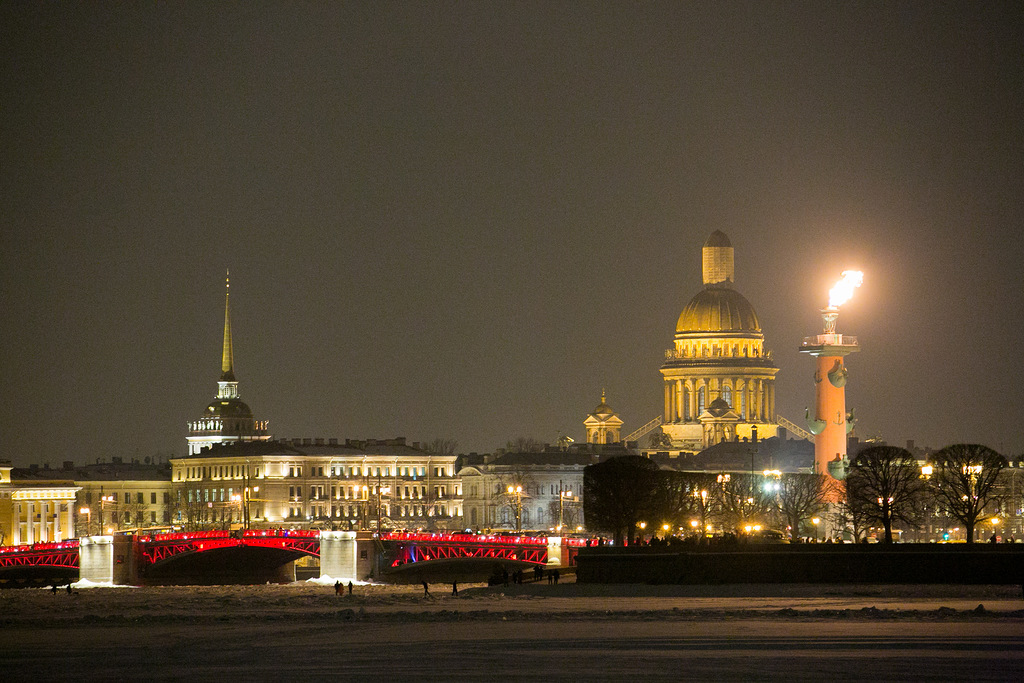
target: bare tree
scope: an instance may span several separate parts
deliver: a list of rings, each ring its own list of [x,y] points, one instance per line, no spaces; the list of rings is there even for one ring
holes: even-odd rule
[[[652,531],[662,528],[666,525],[674,532],[677,528],[685,525],[687,520],[693,515],[696,506],[696,502],[693,496],[694,484],[690,476],[686,473],[671,471],[659,471],[655,480],[655,485],[650,502],[649,520],[652,524]]]
[[[950,515],[965,526],[967,543],[974,543],[974,531],[987,506],[994,501],[995,488],[1001,472],[1008,464],[1004,457],[988,447],[977,444],[957,444],[945,447],[934,455],[934,473],[930,480],[932,492]]]
[[[457,454],[458,444],[458,440],[447,438],[436,438],[424,446],[424,450],[431,455],[444,456],[453,456]]]
[[[852,506],[848,503],[846,486],[834,484],[840,491],[840,497],[836,504],[829,509],[830,526],[836,529],[849,530],[853,539],[857,541],[865,536],[869,521],[865,513],[862,509]]]
[[[808,474],[786,473],[779,478],[777,496],[780,513],[791,530],[791,536],[795,541],[800,535],[801,523],[824,509],[833,490],[831,477],[821,474]]]
[[[545,444],[531,437],[520,436],[507,442],[505,448],[506,453],[520,453],[541,452],[544,450]]]
[[[769,523],[776,510],[774,492],[765,492],[759,476],[744,473],[722,474],[716,492],[719,505],[720,520],[723,526],[730,526],[737,530],[748,522]]]
[[[892,530],[894,522],[901,522],[916,527],[921,511],[925,486],[918,463],[910,452],[902,448],[887,446],[874,446],[866,449],[857,455],[853,461],[846,479],[848,505],[868,521],[882,526],[884,530],[884,543],[892,543]]]
[[[188,491],[183,488],[175,490],[174,504],[172,510],[172,521],[180,521],[180,524],[185,531],[195,531],[207,528],[204,518],[208,510],[207,504],[197,500],[191,500],[187,497]]]
[[[584,515],[589,529],[609,532],[613,535],[616,544],[621,544],[624,539],[633,539],[638,523],[649,513],[652,494],[655,488],[658,471],[657,465],[649,459],[637,456],[620,456],[586,467],[584,471]]]
[[[523,465],[513,465],[498,475],[499,487],[499,497],[502,502],[503,509],[508,510],[513,519],[518,519],[522,525],[522,514],[526,504],[522,501],[532,498],[538,487],[536,480],[529,468]]]

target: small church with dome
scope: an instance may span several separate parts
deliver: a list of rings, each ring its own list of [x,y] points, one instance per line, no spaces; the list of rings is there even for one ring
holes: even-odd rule
[[[775,376],[778,370],[764,344],[764,336],[756,312],[748,300],[734,288],[734,251],[728,236],[717,230],[706,239],[702,249],[703,287],[683,309],[677,321],[673,347],[667,350],[661,370],[664,386],[664,408],[661,430],[671,441],[673,449],[699,451],[724,441],[775,436],[778,430],[775,409]]]

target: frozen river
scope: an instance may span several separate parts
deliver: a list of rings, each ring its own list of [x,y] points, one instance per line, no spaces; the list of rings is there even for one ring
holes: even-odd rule
[[[5,680],[179,679],[183,678],[281,680],[331,676],[344,679],[457,680],[584,680],[629,678],[687,680],[1020,680],[1024,665],[1024,606],[1019,587],[744,586],[688,587],[533,585],[492,588],[465,586],[452,598],[450,585],[433,585],[428,598],[419,587],[356,586],[353,596],[337,597],[331,587],[295,583],[287,586],[80,589],[75,595],[38,590],[0,591],[0,660]]]

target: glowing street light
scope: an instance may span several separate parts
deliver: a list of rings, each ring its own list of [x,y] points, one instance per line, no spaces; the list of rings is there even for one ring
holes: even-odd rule
[[[91,534],[91,509],[88,507],[81,507],[78,514],[83,514],[87,516],[87,524],[86,535]]]
[[[507,492],[511,498],[513,496],[516,527],[517,532],[521,531],[522,496],[523,489],[521,485],[509,485],[507,488]]]

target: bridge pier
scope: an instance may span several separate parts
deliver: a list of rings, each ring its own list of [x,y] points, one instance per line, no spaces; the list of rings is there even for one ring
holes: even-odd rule
[[[551,568],[556,568],[564,566],[562,555],[562,537],[548,536],[547,559],[546,565]]]
[[[138,563],[134,536],[93,536],[81,538],[79,544],[79,580],[115,585],[137,585],[139,581]]]
[[[378,554],[378,548],[371,532],[341,531],[322,531],[320,535],[320,575],[337,579],[364,580],[374,574],[375,560]]]

